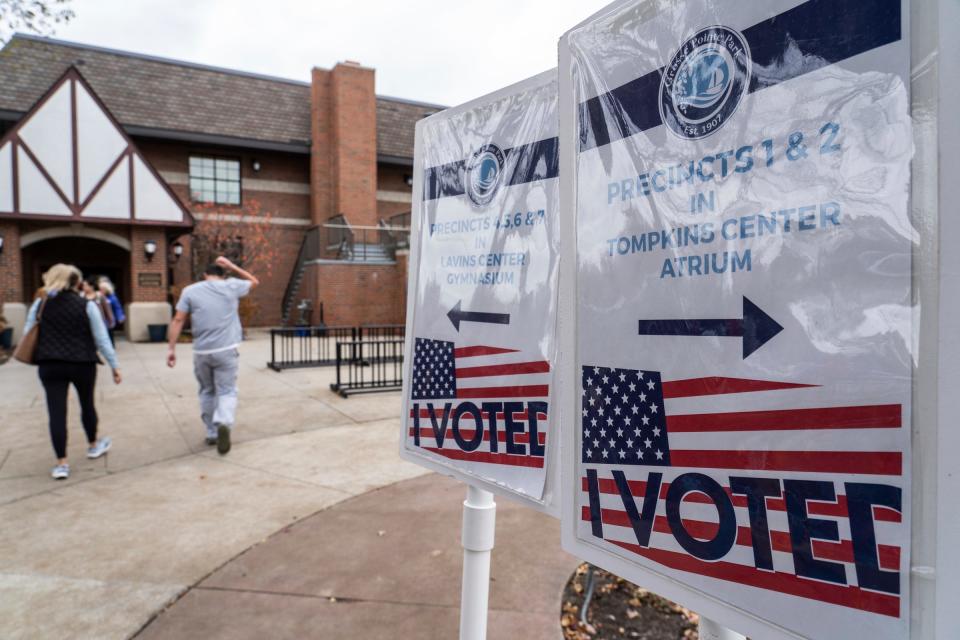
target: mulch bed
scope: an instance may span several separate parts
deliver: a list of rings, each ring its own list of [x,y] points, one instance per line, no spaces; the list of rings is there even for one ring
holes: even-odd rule
[[[564,591],[561,621],[565,640],[621,640],[626,638],[644,640],[698,640],[697,626],[699,618],[695,613],[601,569],[594,568],[594,592],[587,613],[585,626],[580,619],[580,612],[587,591],[588,565],[583,563],[574,573]]]

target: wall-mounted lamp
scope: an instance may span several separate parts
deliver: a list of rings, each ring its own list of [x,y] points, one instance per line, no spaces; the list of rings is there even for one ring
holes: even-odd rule
[[[252,162],[252,168],[254,172],[259,172],[261,168],[261,164],[258,159],[257,161],[255,158]]]
[[[172,250],[175,262],[179,260],[183,254],[184,250],[183,244],[178,241],[172,245]]]
[[[4,238],[1,234],[0,236],[0,254],[2,254],[4,246]]]
[[[413,176],[409,174],[405,174],[404,176],[404,180],[405,184],[409,187],[413,187]]]
[[[144,242],[144,253],[148,261],[152,261],[153,258],[156,253],[157,249],[157,245],[156,241],[152,240],[148,240]]]

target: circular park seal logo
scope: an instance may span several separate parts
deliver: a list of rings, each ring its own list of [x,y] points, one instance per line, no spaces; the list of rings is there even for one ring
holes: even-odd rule
[[[503,173],[504,161],[504,155],[501,149],[492,143],[482,147],[472,155],[466,166],[466,192],[471,201],[480,206],[488,204],[495,195]]]
[[[701,139],[717,131],[734,114],[749,86],[752,62],[749,47],[743,35],[737,31],[723,26],[710,26],[699,31],[682,43],[665,68],[661,80],[659,98],[660,115],[667,128],[677,136],[687,139]]]

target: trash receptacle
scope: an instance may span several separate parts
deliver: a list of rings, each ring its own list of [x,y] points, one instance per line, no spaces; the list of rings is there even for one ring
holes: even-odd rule
[[[168,324],[149,324],[148,327],[149,340],[153,343],[158,343],[166,341],[167,328]]]

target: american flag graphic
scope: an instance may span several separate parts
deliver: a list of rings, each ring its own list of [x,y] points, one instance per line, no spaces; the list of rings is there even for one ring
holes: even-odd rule
[[[531,357],[515,349],[483,345],[456,347],[453,342],[415,337],[412,375],[410,384],[411,404],[409,434],[420,448],[448,458],[495,465],[543,468],[547,426],[550,366],[549,362]],[[531,433],[537,436],[531,446]],[[473,443],[464,448],[464,441]]]
[[[581,483],[580,516],[588,534],[620,547],[619,555],[640,556],[668,568],[893,617],[900,617],[901,547],[887,542],[903,540],[900,494],[904,461],[897,445],[904,413],[901,404],[771,409],[714,413],[718,395],[739,394],[744,403],[765,400],[756,406],[782,406],[794,393],[817,385],[717,377],[664,381],[659,372],[586,365],[582,369],[580,473]],[[688,551],[689,547],[722,536],[720,507],[703,489],[688,485],[670,511],[671,482],[694,473],[710,477],[723,503],[732,504],[736,527],[728,532],[733,545],[721,557],[705,559]],[[770,492],[751,504],[743,482],[765,482]],[[799,566],[798,554],[811,557],[825,576],[813,580]],[[822,489],[827,481],[831,489],[822,495],[797,497],[796,486],[806,490],[814,484]],[[885,504],[864,502],[869,491],[887,496]],[[861,524],[872,516],[871,529],[853,525],[852,512]],[[640,518],[652,523],[650,530],[635,527]],[[810,521],[797,520],[798,504]],[[765,511],[762,521],[757,516],[759,501]]]

